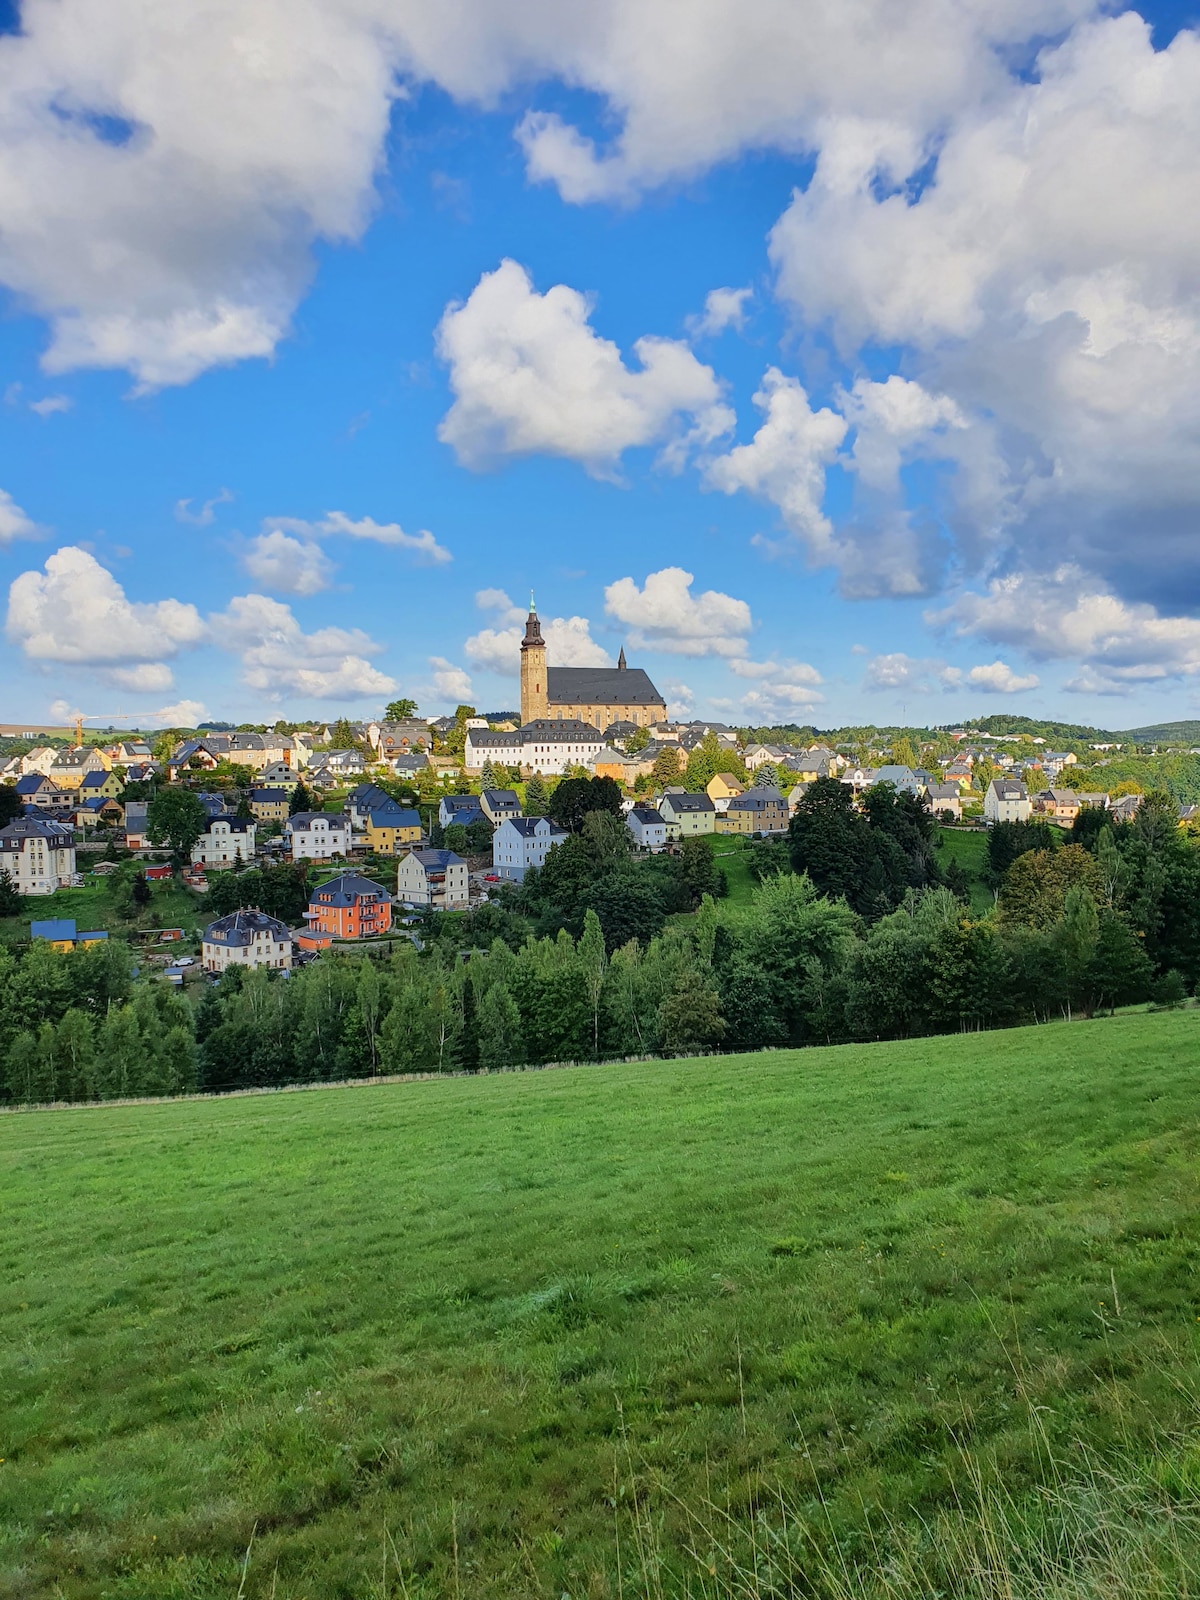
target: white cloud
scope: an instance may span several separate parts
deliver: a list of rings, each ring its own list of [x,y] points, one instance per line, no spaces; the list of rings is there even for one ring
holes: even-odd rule
[[[1039,679],[1035,674],[1021,675],[1001,660],[964,670],[935,657],[913,658],[902,651],[875,656],[867,663],[863,686],[873,690],[903,691],[922,694],[971,688],[984,693],[1021,693],[1038,687]]]
[[[465,641],[464,651],[468,659],[479,669],[507,676],[517,676],[526,614],[503,590],[485,589],[476,593],[476,603],[481,611],[494,614],[497,625],[480,630]],[[542,633],[546,642],[548,663],[557,666],[610,666],[614,663],[608,652],[591,637],[589,619],[577,616],[541,618]]]
[[[191,509],[192,502],[190,498],[177,500],[175,506],[175,516],[178,521],[199,527],[212,525],[217,506],[233,502],[234,496],[228,489],[222,488],[216,495],[203,502],[200,509],[194,513]]]
[[[845,418],[855,427],[855,439],[850,453],[854,470],[863,483],[882,492],[898,493],[901,462],[905,453],[919,445],[928,447],[934,437],[942,441],[949,430],[964,430],[969,426],[958,405],[946,395],[933,395],[916,382],[893,375],[882,383],[859,379],[844,399]],[[944,449],[934,449],[935,454],[944,453]]]
[[[737,656],[745,654],[745,639],[753,624],[748,603],[714,590],[692,595],[693,574],[678,567],[669,567],[647,575],[641,590],[631,576],[617,580],[605,588],[605,609],[608,615],[631,629],[629,639],[634,648],[649,649],[690,656],[722,655]]]
[[[959,635],[973,634],[998,643],[1015,645],[1037,659],[1079,660],[1087,670],[1070,686],[1083,692],[1117,691],[1137,684],[1200,674],[1200,620],[1189,617],[1162,617],[1150,604],[1125,602],[1073,564],[1064,564],[1050,573],[1020,573],[992,580],[985,593],[965,592],[943,610],[927,613],[927,619],[936,626],[952,627]]]
[[[688,319],[687,326],[695,338],[715,336],[731,327],[739,331],[744,327],[746,316],[745,303],[753,297],[753,290],[748,287],[737,289],[723,287],[708,291],[703,314]]]
[[[673,721],[685,721],[691,717],[695,703],[695,693],[689,685],[677,679],[667,679],[663,684],[667,697],[667,717]]]
[[[987,693],[1010,694],[1025,692],[1038,687],[1040,680],[1036,674],[1021,675],[1001,660],[997,659],[990,664],[973,666],[965,675],[965,683],[971,687]]]
[[[0,546],[22,537],[35,537],[38,531],[36,524],[13,499],[8,492],[0,489]]]
[[[319,545],[312,541],[297,539],[277,529],[254,538],[241,558],[243,566],[254,581],[273,591],[304,596],[317,593],[330,587],[334,568]]]
[[[149,713],[139,713],[139,720],[144,723],[165,727],[195,728],[209,716],[208,709],[203,702],[192,699],[184,699]]]
[[[538,295],[523,266],[506,259],[496,271],[484,275],[465,303],[449,306],[438,328],[437,343],[456,399],[439,426],[439,435],[468,467],[482,468],[505,457],[537,453],[557,455],[579,462],[595,476],[613,476],[625,449],[662,443],[668,464],[677,467],[690,447],[710,444],[732,427],[733,415],[722,402],[720,381],[682,342],[645,336],[633,344],[640,370],[627,369],[617,345],[598,336],[589,324],[590,304],[585,296],[562,283]]]
[[[17,576],[10,585],[6,628],[8,637],[30,660],[90,667],[116,686],[137,689],[159,689],[169,686],[172,676],[164,660],[203,641],[206,629],[195,606],[171,598],[147,603],[130,601],[115,577],[88,552],[76,546],[64,546],[47,558],[43,571],[31,570]]]
[[[406,533],[398,523],[379,524],[369,517],[354,520],[338,510],[326,514],[325,518],[313,525],[313,533],[324,536],[345,536],[411,552],[418,565],[441,565],[453,560],[450,551],[440,544],[427,529],[413,534]]]
[[[53,415],[67,412],[73,408],[74,402],[72,398],[66,395],[58,394],[45,397],[37,401],[30,402],[29,409],[42,418],[46,418]]]
[[[470,677],[466,670],[439,656],[431,656],[428,661],[433,671],[433,686],[435,695],[444,701],[456,704],[468,704],[473,691]]]
[[[330,626],[306,635],[288,605],[258,593],[232,598],[226,611],[208,618],[215,642],[240,657],[243,683],[273,700],[285,698],[354,699],[392,693],[396,682],[370,664],[366,657],[381,649],[364,631]]]
[[[744,658],[729,661],[729,666],[736,676],[754,681],[755,687],[741,694],[737,702],[746,722],[758,725],[802,721],[824,700],[818,688],[824,680],[816,668],[807,663],[788,660],[770,660],[759,662]]]

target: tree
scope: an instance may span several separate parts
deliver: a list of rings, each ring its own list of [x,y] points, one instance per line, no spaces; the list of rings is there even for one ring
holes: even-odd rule
[[[1152,967],[1140,941],[1122,917],[1107,911],[1100,916],[1094,948],[1083,975],[1083,982],[1093,1009],[1114,1009],[1117,1005],[1137,1002],[1147,998],[1151,989]]]
[[[954,860],[950,864],[945,873],[946,886],[960,903],[966,905],[970,904],[969,876],[960,861]]]
[[[772,762],[767,761],[762,763],[755,769],[753,781],[756,788],[777,788],[779,784],[778,770]]]
[[[639,725],[624,739],[624,749],[627,754],[634,755],[647,748],[651,741],[649,730],[645,726]]]
[[[484,763],[481,773],[481,789],[495,789],[505,787],[507,782],[507,769],[498,766],[489,759]]]
[[[733,766],[740,770],[742,765],[740,758],[735,751],[723,749],[715,734],[710,730],[704,734],[700,744],[691,751],[688,757],[684,781],[687,791],[697,793],[704,791],[713,776]]]
[[[524,810],[527,817],[537,817],[545,814],[549,806],[550,795],[544,779],[539,773],[535,773],[526,781]]]
[[[1067,897],[1074,889],[1082,889],[1096,905],[1103,897],[1103,879],[1095,858],[1079,845],[1067,845],[1055,850],[1034,850],[1020,856],[1008,869],[999,897],[998,909],[1001,922],[1009,926],[1020,924],[1036,928],[1048,928],[1064,914]]]
[[[178,864],[189,859],[191,850],[207,827],[208,816],[203,804],[197,795],[189,790],[177,787],[161,789],[147,805],[147,837],[152,844],[168,844]]]
[[[659,752],[655,759],[652,770],[652,777],[656,785],[660,787],[677,784],[683,773],[683,762],[680,751],[673,746],[668,746]]]
[[[143,872],[137,872],[132,881],[130,891],[133,902],[139,909],[143,909],[150,904],[152,897],[152,890]]]
[[[910,737],[906,735],[901,735],[892,741],[892,760],[894,764],[907,766],[911,769],[917,768],[919,761],[918,753]]]
[[[591,812],[607,812],[620,817],[622,809],[622,792],[619,784],[613,779],[606,777],[580,778],[564,778],[556,788],[547,808],[547,813],[554,822],[576,834],[582,829],[585,817]]]
[[[478,1056],[480,1069],[484,1071],[500,1071],[510,1069],[524,1062],[525,1054],[521,1014],[506,984],[499,982],[491,985],[481,1000],[478,1010]]]
[[[727,1025],[721,1014],[721,999],[716,987],[700,973],[693,970],[684,970],[676,979],[672,988],[657,1008],[660,1042],[665,1050],[677,1052],[712,1048],[719,1044],[727,1031]]]
[[[0,785],[0,828],[22,814],[23,804],[15,786],[7,783]]]
[[[593,1027],[593,1056],[599,1056],[599,1028],[600,1004],[604,986],[607,967],[607,955],[604,935],[598,918],[594,910],[590,909],[585,913],[583,933],[577,945],[577,954],[592,1011]]]
[[[401,698],[388,703],[384,712],[385,719],[394,722],[408,720],[415,716],[418,708],[414,700],[407,698]]]
[[[988,831],[988,874],[992,887],[998,888],[1011,865],[1021,856],[1034,850],[1049,851],[1059,842],[1060,832],[1045,821],[997,822]]]
[[[5,869],[0,869],[0,917],[19,916],[23,907],[23,899],[10,873]]]
[[[307,812],[313,810],[314,798],[312,793],[301,780],[295,787],[289,800],[289,816],[294,816],[302,812]]]

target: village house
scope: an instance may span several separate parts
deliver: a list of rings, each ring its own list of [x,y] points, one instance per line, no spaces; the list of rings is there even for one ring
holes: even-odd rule
[[[439,802],[438,820],[443,829],[454,825],[469,826],[482,819],[484,815],[479,796],[468,794],[444,795]]]
[[[938,818],[943,818],[948,815],[955,822],[961,821],[962,811],[962,792],[958,783],[951,781],[934,782],[926,786],[925,792],[932,814]]]
[[[418,786],[423,774],[430,771],[428,757],[423,750],[397,752],[386,757],[386,764],[394,776],[407,782],[414,787]]]
[[[210,817],[207,828],[191,851],[191,864],[212,868],[230,867],[253,858],[255,849],[256,823],[251,819],[241,819],[234,816]]]
[[[552,823],[545,817],[510,817],[502,820],[493,834],[493,870],[502,880],[521,883],[530,867],[542,868],[552,846],[560,844],[569,837],[568,831]]]
[[[256,821],[264,823],[285,823],[289,813],[290,793],[286,788],[256,788],[251,790],[249,796],[249,807]]]
[[[626,824],[637,848],[656,853],[662,851],[667,845],[667,827],[663,817],[656,808],[636,805],[627,815]]]
[[[516,792],[510,789],[483,789],[479,798],[479,802],[483,814],[494,827],[507,818],[521,816],[521,806]]]
[[[808,791],[810,786],[808,780],[797,783],[792,787],[787,796],[789,815],[795,815],[800,802]]]
[[[78,797],[81,802],[96,798],[117,800],[123,791],[125,785],[113,770],[92,770],[84,775],[78,789]]]
[[[596,727],[577,719],[564,717],[557,719],[537,719],[511,732],[467,729],[463,764],[467,772],[480,772],[487,761],[546,776],[561,775],[575,766],[588,766],[606,745]]]
[[[104,754],[116,765],[128,767],[132,764],[148,761],[152,756],[152,749],[147,741],[139,740],[119,741],[104,747]]]
[[[1034,795],[1031,802],[1033,814],[1069,827],[1085,807],[1100,809],[1108,808],[1108,795],[1100,792],[1088,792],[1052,787]]]
[[[640,764],[636,757],[631,757],[607,743],[592,759],[588,764],[588,769],[594,776],[611,778],[623,785],[634,782],[639,773]],[[607,730],[605,737],[611,737],[611,730]]]
[[[20,758],[22,774],[37,773],[48,777],[60,754],[60,747],[52,746],[41,746],[33,748]]]
[[[24,806],[46,811],[57,811],[69,806],[72,796],[65,792],[47,776],[35,772],[26,774],[18,778],[14,786]]]
[[[30,936],[32,940],[45,941],[51,944],[53,948],[61,952],[68,952],[78,947],[86,947],[106,941],[109,936],[107,931],[97,930],[78,932],[76,919],[60,919],[32,920],[30,926]]]
[[[790,818],[788,804],[777,790],[766,788],[752,788],[740,796],[731,799],[724,813],[717,813],[715,829],[716,833],[735,833],[745,835],[757,833],[786,833]]]
[[[94,747],[78,747],[59,751],[49,773],[50,778],[63,790],[74,792],[79,790],[86,775],[93,772],[110,772],[112,763],[100,750]]]
[[[292,935],[283,922],[256,909],[249,908],[238,910],[215,921],[205,928],[202,939],[202,964],[205,971],[219,974],[232,965],[253,969],[262,968],[286,970],[291,968],[293,955]]]
[[[349,792],[344,802],[344,809],[352,827],[361,830],[365,829],[371,812],[400,804],[383,789],[374,784],[366,783],[357,786]]]
[[[346,873],[318,887],[311,895],[309,907],[304,916],[311,932],[335,938],[352,939],[380,936],[391,928],[392,913],[390,895],[381,885],[356,873]]]
[[[292,861],[308,859],[321,860],[347,855],[351,847],[351,829],[349,819],[342,813],[299,812],[289,818],[283,828]]]
[[[124,822],[124,808],[119,801],[107,796],[93,796],[81,802],[68,816],[79,829],[101,825],[120,828]]]
[[[665,825],[668,839],[695,837],[715,833],[716,807],[708,793],[689,793],[681,789],[669,788],[658,803],[657,809]]]
[[[421,818],[417,809],[401,807],[394,799],[387,806],[371,811],[367,816],[366,841],[368,849],[379,854],[393,855],[411,846],[419,844],[422,836]]]
[[[386,759],[398,754],[426,750],[431,747],[432,738],[428,724],[422,720],[413,718],[400,721],[384,722],[378,725],[371,740],[373,747]]]
[[[1020,782],[1006,778],[996,778],[990,783],[984,797],[983,805],[985,821],[990,825],[1000,822],[1028,821],[1033,810],[1025,785]]]
[[[0,830],[0,869],[7,871],[21,895],[48,895],[71,885],[77,872],[73,831],[59,823],[38,817],[15,818]]]
[[[440,910],[465,909],[469,903],[469,880],[466,860],[448,849],[423,849],[411,851],[400,860],[397,875],[397,899],[404,905],[425,906]]]
[[[731,800],[741,797],[745,791],[745,785],[731,772],[721,772],[712,777],[706,787],[706,792],[712,800],[718,816],[725,813]]]
[[[1109,815],[1112,821],[1117,823],[1130,822],[1134,820],[1141,803],[1142,795],[1137,794],[1123,796],[1110,802],[1108,807]]]
[[[261,786],[267,788],[283,788],[291,795],[302,781],[299,773],[286,762],[276,761],[263,768],[259,776]]]
[[[744,758],[746,768],[752,773],[765,764],[776,766],[785,760],[791,752],[780,746],[757,743],[747,746]]]
[[[140,850],[147,847],[148,841],[146,833],[147,823],[148,801],[127,801],[124,808],[124,823],[127,849]]]

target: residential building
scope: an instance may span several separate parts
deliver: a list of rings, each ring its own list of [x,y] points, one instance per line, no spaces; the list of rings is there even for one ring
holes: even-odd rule
[[[289,848],[292,860],[324,860],[349,854],[351,846],[351,829],[348,817],[344,813],[299,812],[289,818],[284,825],[284,836]]]
[[[290,793],[286,788],[256,788],[251,790],[249,796],[249,807],[256,821],[264,823],[285,823],[289,813]]]
[[[481,793],[479,801],[483,814],[494,827],[507,818],[521,816],[521,806],[516,792],[510,789],[484,789]]]
[[[183,740],[166,763],[166,773],[169,782],[176,782],[187,771],[207,771],[219,766],[224,754],[211,748],[205,740]]]
[[[114,764],[127,767],[135,763],[141,763],[151,760],[152,750],[148,742],[141,740],[128,740],[118,741],[104,748],[104,752]]]
[[[641,849],[656,853],[664,849],[667,843],[667,824],[657,808],[636,806],[627,815],[626,824],[636,846]]]
[[[111,769],[112,762],[98,748],[81,746],[76,748],[60,750],[50,770],[49,776],[62,789],[74,792],[78,791],[85,776],[89,773],[99,771],[106,772]]]
[[[431,746],[432,738],[428,724],[424,720],[414,718],[401,721],[386,722],[379,724],[373,744],[383,758],[389,758],[397,754],[428,750]]]
[[[1025,821],[1031,817],[1032,808],[1025,785],[1020,782],[1006,778],[996,778],[988,785],[983,804],[985,821],[990,825],[1000,822]]]
[[[390,754],[384,758],[394,776],[409,783],[414,787],[418,786],[422,773],[430,769],[428,759],[424,751],[400,751]]]
[[[745,786],[732,772],[724,771],[713,776],[706,787],[706,792],[713,801],[717,813],[722,814],[727,811],[730,801],[736,798],[740,798],[745,791]]]
[[[1104,810],[1108,805],[1108,797],[1106,793],[1077,791],[1052,787],[1034,795],[1031,802],[1033,813],[1065,826],[1070,826],[1085,806]]]
[[[740,796],[731,798],[725,812],[717,815],[715,832],[720,833],[736,833],[746,835],[757,833],[782,833],[787,831],[790,818],[788,805],[779,791],[769,788],[752,788]]]
[[[386,807],[370,812],[367,819],[366,840],[368,849],[376,853],[394,855],[405,849],[420,843],[422,835],[422,827],[419,812],[415,809],[401,807],[393,801]]]
[[[795,814],[803,797],[807,794],[810,785],[810,781],[802,781],[794,785],[790,790],[787,796],[788,811],[791,816]]]
[[[344,808],[352,827],[362,830],[366,828],[368,818],[372,812],[392,806],[399,806],[399,802],[375,784],[363,783],[352,789],[345,799]]]
[[[337,938],[350,939],[373,937],[386,933],[391,928],[392,912],[390,895],[381,885],[356,873],[346,873],[318,887],[311,894],[309,908],[304,915],[311,931]]]
[[[438,821],[443,828],[454,825],[469,826],[473,823],[482,819],[484,815],[479,796],[468,794],[444,795],[439,802]]]
[[[148,801],[126,801],[124,821],[127,847],[131,850],[139,850],[147,847],[148,841],[146,836]]]
[[[646,726],[666,718],[666,701],[642,669],[629,669],[622,648],[616,667],[589,668],[555,667],[548,665],[547,650],[532,597],[520,651],[521,720],[523,726],[552,719],[579,722],[600,730],[619,720]]]
[[[564,842],[569,836],[568,831],[552,823],[545,817],[510,817],[502,820],[493,834],[493,871],[504,881],[521,882],[529,868],[543,866],[551,848]]]
[[[962,820],[962,791],[958,783],[953,781],[934,782],[927,784],[925,792],[932,813],[935,817],[942,818],[948,814],[955,822]]]
[[[707,793],[689,793],[680,789],[670,788],[658,803],[657,809],[666,827],[668,838],[685,838],[714,834],[716,825],[716,805]]]
[[[109,936],[106,931],[98,930],[78,932],[76,919],[61,919],[31,920],[30,929],[31,939],[47,941],[58,951],[69,951],[79,946],[85,947],[107,940]]]
[[[48,777],[59,756],[59,748],[54,746],[43,746],[31,749],[21,758],[21,770],[23,774],[38,774]]]
[[[299,773],[285,761],[276,761],[268,764],[259,774],[261,785],[266,788],[281,788],[292,794],[302,781]]]
[[[397,875],[397,898],[403,905],[428,906],[439,910],[464,909],[469,905],[469,880],[466,860],[448,849],[423,849],[410,851],[400,859]]]
[[[911,767],[901,764],[886,764],[870,771],[868,787],[883,783],[891,785],[897,792],[917,796],[921,787],[921,778]]]
[[[314,756],[314,765],[318,765],[322,771],[333,775],[334,778],[344,778],[363,774],[366,769],[366,764],[360,751],[356,749],[339,749],[323,751]]]
[[[587,767],[606,745],[596,727],[576,718],[535,719],[512,732],[468,729],[463,764],[468,772],[481,770],[487,761],[545,775],[560,775],[575,766]]]
[[[760,766],[766,764],[776,766],[785,761],[792,752],[780,746],[760,744],[747,746],[744,758],[746,768],[752,773]]]
[[[1128,795],[1110,801],[1108,809],[1111,820],[1115,822],[1131,822],[1135,818],[1142,799],[1142,795]]]
[[[252,819],[242,819],[235,816],[210,817],[207,828],[191,851],[191,864],[214,868],[231,867],[253,858],[256,838],[256,822]]]
[[[0,829],[0,869],[7,870],[21,895],[48,895],[72,884],[76,871],[73,829],[43,818],[26,816],[15,819]]]
[[[291,969],[293,955],[292,934],[283,922],[256,909],[249,908],[238,910],[209,924],[204,931],[202,941],[202,965],[207,972],[220,973],[232,965],[248,968]]]
[[[52,779],[39,773],[33,772],[19,777],[14,786],[24,806],[49,811],[61,810],[69,804],[72,798],[71,794],[62,790]]]
[[[594,776],[609,777],[622,784],[635,781],[640,763],[636,757],[632,757],[606,744],[587,765]],[[612,729],[606,731],[605,738],[611,738]],[[632,770],[633,778],[626,776]]]
[[[84,828],[101,824],[112,827],[121,827],[124,821],[124,809],[120,802],[110,797],[100,796],[93,796],[83,801],[68,814],[77,827]]]
[[[94,798],[117,799],[123,791],[125,785],[112,770],[99,769],[87,772],[83,777],[78,789],[78,797],[82,802]]]

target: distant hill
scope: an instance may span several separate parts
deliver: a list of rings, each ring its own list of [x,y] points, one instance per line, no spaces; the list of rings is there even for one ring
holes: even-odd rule
[[[985,734],[1000,735],[1024,735],[1032,739],[1039,737],[1052,740],[1082,742],[1110,738],[1103,730],[1090,726],[1052,720],[1036,719],[1021,715],[995,714],[976,720],[966,719],[960,726],[976,729]]]
[[[1128,730],[1114,736],[1122,741],[1137,743],[1169,743],[1200,744],[1200,721],[1192,720],[1186,720]]]

